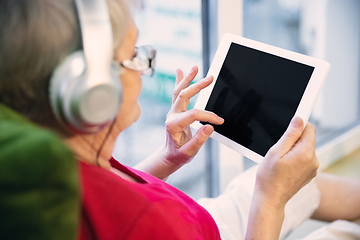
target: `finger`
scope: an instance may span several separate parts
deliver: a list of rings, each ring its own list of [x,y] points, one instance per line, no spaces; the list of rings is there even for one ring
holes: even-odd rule
[[[172,99],[172,103],[174,103],[176,99],[178,94],[176,90],[178,85],[183,78],[183,73],[181,69],[177,69],[177,72],[176,77],[174,90]]]
[[[182,71],[181,72],[178,77],[177,75],[176,83],[177,81],[173,94],[173,103],[175,102],[179,94],[183,89],[187,88],[196,76],[198,72],[198,70],[197,66],[194,66],[189,73],[184,79]]]
[[[271,149],[272,152],[275,153],[281,157],[283,156],[290,151],[296,142],[298,141],[302,134],[303,130],[303,120],[299,117],[294,117],[291,121],[287,129],[283,135],[279,140]]]
[[[176,76],[175,85],[175,89],[177,87],[179,83],[183,78],[183,73],[181,69],[177,69],[176,72],[177,72]]]
[[[210,136],[213,132],[214,130],[213,126],[209,125],[205,125],[197,131],[195,135],[185,144],[182,146],[182,150],[185,154],[191,158],[193,158],[197,153]]]
[[[182,90],[178,95],[174,103],[174,110],[177,112],[181,112],[186,111],[187,108],[190,100],[193,97],[203,89],[210,85],[213,81],[213,77],[209,76],[204,79],[193,84],[185,89]]]
[[[309,142],[310,145],[314,146],[316,141],[316,129],[311,123],[307,123],[306,127],[305,128],[299,141],[302,142]]]
[[[308,123],[305,128],[300,138],[291,150],[292,155],[295,157],[295,156],[300,157],[298,161],[301,161],[301,165],[306,166],[307,171],[311,179],[315,177],[317,173],[317,171],[319,167],[319,162],[317,158],[315,153],[316,131],[315,127],[312,124]],[[295,159],[297,158],[293,158],[291,159]]]
[[[197,109],[192,109],[190,110],[185,112],[179,113],[173,115],[174,117],[167,120],[166,122],[167,128],[171,128],[173,133],[174,132],[180,132],[186,127],[193,123],[193,122],[198,121],[208,122],[214,124],[219,125],[224,123],[224,119],[218,116],[214,113],[209,111]]]
[[[296,144],[293,149],[295,151],[293,152],[298,152],[302,151],[302,152],[312,154],[315,150],[316,134],[316,130],[314,126],[312,124],[308,123],[307,124],[301,136]]]

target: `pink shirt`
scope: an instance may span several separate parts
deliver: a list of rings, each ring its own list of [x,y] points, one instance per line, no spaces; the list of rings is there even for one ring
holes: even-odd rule
[[[136,183],[130,182],[107,170],[81,162],[80,165],[80,170],[82,189],[82,203],[81,226],[79,239],[83,240],[102,239],[100,240],[121,239],[137,240],[144,239],[159,240],[163,239],[170,240],[184,239],[188,240],[199,239],[220,240],[219,230],[211,216],[206,210],[185,194],[172,186],[157,178],[145,173],[123,165],[111,158],[110,162],[113,167],[137,179],[141,183]]]

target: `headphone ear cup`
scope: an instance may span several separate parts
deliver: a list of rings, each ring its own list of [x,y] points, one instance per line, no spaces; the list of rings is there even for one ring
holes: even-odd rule
[[[55,115],[59,122],[74,131],[84,133],[94,133],[99,131],[109,124],[116,116],[119,110],[122,97],[121,85],[119,77],[115,71],[109,66],[109,74],[104,74],[102,81],[92,81],[88,79],[85,58],[83,51],[78,51],[68,56],[65,60],[54,72],[50,80],[49,95],[51,106]]]
[[[61,124],[69,130],[70,126],[66,118],[65,104],[65,100],[70,90],[73,86],[76,80],[84,73],[85,69],[85,60],[83,54],[84,53],[76,52],[67,57],[54,71],[50,79],[49,88],[49,96],[50,104],[52,108],[54,114],[59,123]]]

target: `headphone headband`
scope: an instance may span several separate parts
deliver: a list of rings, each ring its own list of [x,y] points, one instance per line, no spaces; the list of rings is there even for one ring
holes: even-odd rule
[[[49,98],[54,113],[59,122],[76,132],[87,133],[94,133],[99,131],[110,123],[116,116],[120,107],[120,103],[122,99],[121,85],[117,70],[112,66],[113,52],[112,31],[110,19],[106,0],[75,0],[78,13],[83,45],[83,51],[78,51],[69,55],[61,65],[56,68],[50,81]]]
[[[95,80],[104,78],[103,74],[107,72],[111,64],[113,56],[113,46],[112,31],[110,19],[107,4],[105,0],[75,0],[81,25],[81,32],[83,45],[83,49],[87,66],[87,78],[90,80]]]

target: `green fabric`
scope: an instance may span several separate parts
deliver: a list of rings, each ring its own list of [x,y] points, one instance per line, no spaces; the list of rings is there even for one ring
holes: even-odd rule
[[[78,235],[80,203],[80,191],[77,165],[71,152],[53,132],[41,128],[21,116],[8,108],[0,104],[0,239],[34,239],[39,240],[62,239],[76,239]]]

